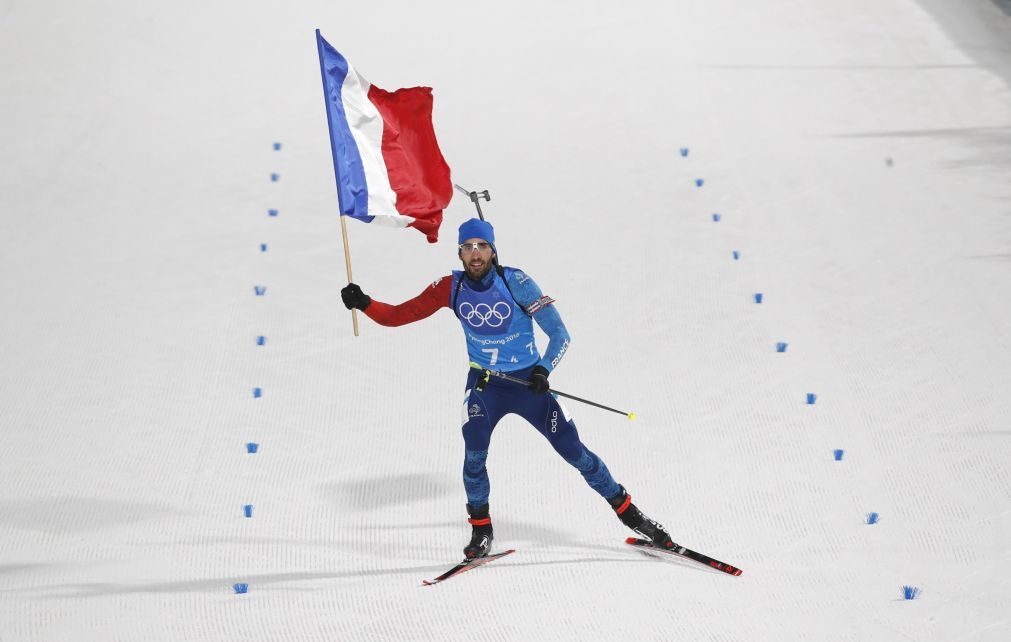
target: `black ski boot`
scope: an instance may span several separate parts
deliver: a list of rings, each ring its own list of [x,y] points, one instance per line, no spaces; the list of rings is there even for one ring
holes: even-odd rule
[[[490,552],[493,539],[493,530],[489,514],[489,503],[478,507],[467,504],[467,510],[470,517],[468,521],[472,526],[472,534],[470,542],[464,549],[465,557],[469,559],[484,557]]]
[[[670,535],[662,525],[643,514],[631,501],[631,497],[622,485],[620,487],[620,493],[608,501],[622,523],[651,542],[653,546],[668,549],[675,546]]]

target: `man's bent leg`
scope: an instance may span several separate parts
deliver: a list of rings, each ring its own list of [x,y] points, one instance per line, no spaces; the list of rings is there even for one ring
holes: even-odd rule
[[[588,484],[609,503],[621,522],[656,545],[668,549],[673,546],[672,540],[664,527],[641,512],[631,501],[631,496],[616,482],[603,461],[580,441],[575,425],[564,406],[552,395],[545,395],[525,404],[526,412],[522,415],[543,434],[562,457],[580,472]]]
[[[607,500],[621,492],[621,487],[614,479],[604,462],[594,453],[583,445],[583,453],[575,461],[567,460],[570,464],[578,470],[591,488]]]
[[[558,454],[579,471],[590,487],[605,499],[609,499],[620,492],[620,486],[614,479],[604,462],[581,442],[574,422],[566,408],[551,394],[542,396],[547,402],[541,402],[541,408],[532,413],[533,417],[523,414],[549,441]]]

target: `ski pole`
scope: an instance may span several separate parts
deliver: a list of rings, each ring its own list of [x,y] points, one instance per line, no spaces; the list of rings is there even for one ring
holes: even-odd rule
[[[626,412],[613,408],[550,388],[550,392],[560,396],[618,414],[626,416],[629,420],[633,420],[637,417],[634,412]],[[484,380],[487,381],[488,377],[492,376],[521,385],[528,386],[532,382],[512,376],[501,372],[484,368],[477,363],[471,362],[470,364],[471,368],[481,371],[485,374]]]

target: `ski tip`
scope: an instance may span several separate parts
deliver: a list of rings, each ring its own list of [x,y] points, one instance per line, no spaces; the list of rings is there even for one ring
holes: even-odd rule
[[[638,541],[638,539],[634,537],[627,537],[625,541],[628,544],[636,544]]]
[[[627,414],[629,421],[634,421],[636,418],[636,413],[632,412],[631,412]]]
[[[733,574],[734,576],[738,576],[742,575],[743,571],[740,569],[735,569],[735,571]]]

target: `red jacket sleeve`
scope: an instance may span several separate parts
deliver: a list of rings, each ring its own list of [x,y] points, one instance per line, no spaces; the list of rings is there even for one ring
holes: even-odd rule
[[[447,276],[438,279],[417,296],[399,305],[392,305],[375,300],[366,308],[365,313],[369,318],[381,325],[394,327],[403,325],[429,317],[443,307],[449,307],[449,302],[452,286],[452,276]]]

